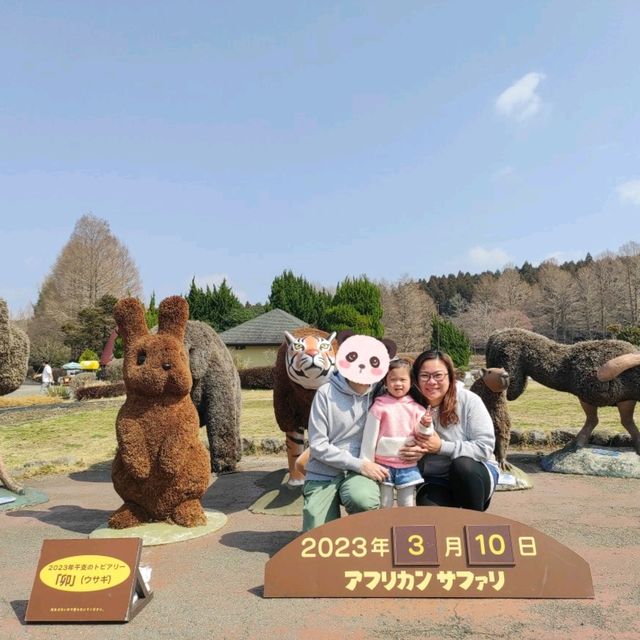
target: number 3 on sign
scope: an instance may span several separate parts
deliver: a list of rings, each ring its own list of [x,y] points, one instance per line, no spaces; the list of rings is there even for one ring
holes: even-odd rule
[[[408,541],[410,546],[408,548],[408,553],[414,556],[420,556],[424,554],[425,550],[424,545],[424,541],[421,535],[417,534],[409,535]]]
[[[468,565],[507,565],[511,566],[515,564],[514,556],[509,525],[466,525],[465,529],[468,560]]]
[[[438,558],[435,525],[408,525],[406,526],[397,526],[392,528],[393,544],[393,558],[394,564],[399,566],[410,565],[438,565]]]

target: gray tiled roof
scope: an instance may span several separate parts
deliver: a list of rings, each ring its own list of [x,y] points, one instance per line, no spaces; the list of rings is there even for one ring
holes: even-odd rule
[[[231,346],[242,345],[280,345],[284,339],[284,331],[290,331],[297,328],[309,326],[308,324],[283,310],[275,309],[219,334],[224,343]]]

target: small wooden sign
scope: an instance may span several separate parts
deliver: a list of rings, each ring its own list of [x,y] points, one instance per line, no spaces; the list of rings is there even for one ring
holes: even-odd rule
[[[140,574],[139,564],[143,542],[139,537],[114,539],[44,540],[25,617],[25,622],[129,622],[148,602],[152,596]]]
[[[574,552],[548,536],[525,524],[487,513],[442,507],[404,507],[365,512],[339,519],[302,534],[277,553],[266,563],[264,597],[508,598],[594,598],[589,565]]]

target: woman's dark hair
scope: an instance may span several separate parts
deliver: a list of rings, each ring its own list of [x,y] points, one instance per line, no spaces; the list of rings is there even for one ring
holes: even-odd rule
[[[417,383],[419,380],[419,373],[425,361],[432,360],[439,360],[444,364],[447,371],[449,382],[449,387],[442,401],[439,411],[439,422],[442,428],[458,422],[457,407],[457,393],[455,371],[454,365],[451,358],[447,353],[437,350],[429,350],[420,354],[413,363],[413,376]],[[423,396],[418,387],[418,394],[419,398],[415,398],[422,406],[429,407],[427,399]]]

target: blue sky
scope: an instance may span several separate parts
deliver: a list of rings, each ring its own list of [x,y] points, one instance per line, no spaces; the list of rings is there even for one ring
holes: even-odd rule
[[[273,278],[287,268],[317,284],[333,286],[349,274],[388,280],[500,268],[509,262],[576,259],[640,240],[640,3],[635,1],[487,2],[340,1],[88,2],[4,0],[0,6],[0,293],[15,314],[37,299],[39,287],[80,216],[88,212],[108,221],[113,231],[129,248],[139,267],[146,296],[185,293],[192,278],[213,284],[225,276],[242,300],[265,302]]]

